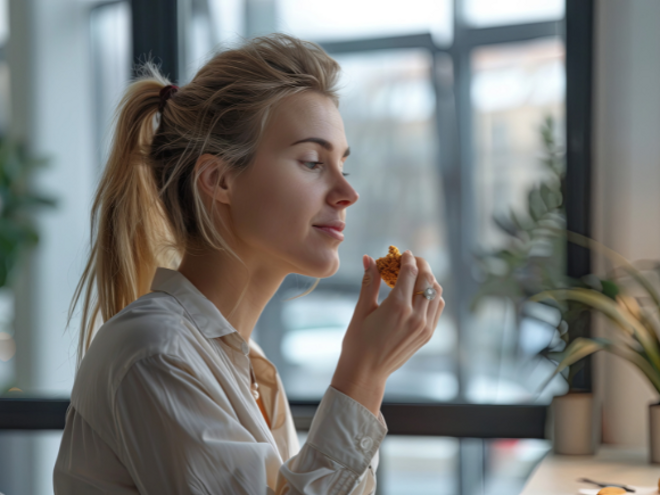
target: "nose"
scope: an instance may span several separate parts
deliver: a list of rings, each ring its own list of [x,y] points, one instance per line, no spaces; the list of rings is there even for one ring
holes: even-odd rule
[[[334,187],[329,196],[329,202],[339,206],[347,207],[355,203],[359,198],[359,194],[350,184],[343,175],[340,175],[340,179],[335,188]]]

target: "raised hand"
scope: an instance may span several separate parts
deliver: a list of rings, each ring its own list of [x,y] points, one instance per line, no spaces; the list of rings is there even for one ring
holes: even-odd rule
[[[416,257],[408,250],[403,253],[400,270],[396,284],[386,299],[379,306],[378,297],[380,285],[380,275],[372,258],[364,255],[365,272],[361,291],[355,311],[342,343],[342,352],[331,385],[364,405],[378,416],[386,381],[390,374],[403,365],[420,348],[429,341],[434,332],[445,305],[441,287],[436,280],[427,261],[420,257]],[[430,301],[420,294],[414,294],[423,291],[432,286],[437,292],[436,297]]]

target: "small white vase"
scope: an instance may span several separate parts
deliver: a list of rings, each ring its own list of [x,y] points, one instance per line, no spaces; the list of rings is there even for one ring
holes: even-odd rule
[[[660,403],[653,403],[649,405],[649,460],[653,464],[660,464]]]
[[[551,405],[552,431],[551,435],[554,453],[564,455],[593,455],[596,451],[599,423],[596,412],[595,401],[592,393],[570,392],[563,396],[554,397]]]

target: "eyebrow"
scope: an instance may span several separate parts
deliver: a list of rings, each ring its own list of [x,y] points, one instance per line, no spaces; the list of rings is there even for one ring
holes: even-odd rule
[[[329,151],[333,151],[333,145],[325,139],[314,137],[309,137],[311,138],[306,138],[293,143],[291,146],[306,142],[312,142],[320,145]],[[341,158],[349,157],[350,153],[350,147],[348,147]]]

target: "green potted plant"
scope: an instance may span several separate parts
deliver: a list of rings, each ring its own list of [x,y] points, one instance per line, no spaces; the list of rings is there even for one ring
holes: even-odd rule
[[[480,288],[472,304],[473,310],[486,297],[505,298],[512,302],[517,320],[516,328],[521,329],[521,318],[535,318],[534,312],[530,310],[531,296],[543,291],[580,286],[586,286],[584,281],[572,279],[566,275],[566,238],[565,234],[566,218],[563,200],[565,187],[565,156],[563,147],[555,140],[556,124],[551,117],[546,117],[540,128],[543,153],[541,162],[545,173],[543,180],[529,190],[527,197],[527,207],[525,211],[511,211],[505,216],[497,215],[492,218],[500,230],[506,234],[508,241],[503,248],[477,254],[476,258],[481,274]],[[583,361],[576,360],[567,366],[567,372],[561,375],[566,379],[569,389],[565,395],[553,398],[551,407],[552,417],[553,446],[556,453],[573,454],[584,454],[593,453],[595,446],[594,399],[591,393],[574,386],[575,377],[584,365]],[[558,306],[562,318],[556,326],[558,339],[554,339],[537,355],[555,363],[559,353],[586,332],[587,306],[578,301],[568,301]],[[582,435],[576,435],[569,429],[575,425],[574,418],[583,416],[588,425],[582,428]]]
[[[26,258],[28,253],[39,241],[39,235],[32,216],[35,209],[43,207],[54,207],[58,204],[55,199],[33,191],[30,181],[36,169],[46,166],[47,160],[30,157],[24,146],[6,137],[0,137],[0,293],[6,298],[10,298],[19,267]],[[8,361],[15,354],[15,343],[10,322],[4,322],[4,328],[0,328],[0,361]],[[9,390],[10,386],[0,384],[0,393]]]
[[[614,268],[607,280],[601,280],[594,276],[585,279],[590,286],[545,290],[531,297],[532,301],[561,304],[571,301],[584,305],[603,315],[612,323],[607,337],[579,337],[573,340],[564,351],[559,354],[557,367],[544,385],[565,368],[596,352],[603,350],[627,360],[638,368],[656,391],[660,394],[660,293],[653,278],[660,274],[660,262],[649,261],[633,264],[618,253],[593,240],[571,232],[565,232],[570,241],[600,252],[612,262]],[[650,429],[650,462],[660,464],[660,403],[653,403],[649,405]]]

